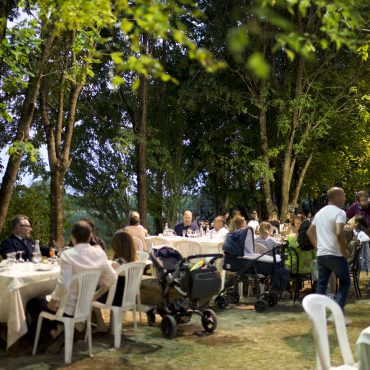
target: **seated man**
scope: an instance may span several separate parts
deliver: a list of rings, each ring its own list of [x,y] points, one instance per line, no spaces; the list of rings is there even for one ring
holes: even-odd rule
[[[78,288],[76,285],[70,286],[72,275],[80,271],[98,268],[102,270],[99,282],[100,288],[95,295],[94,300],[108,290],[109,288],[117,279],[116,273],[109,262],[105,253],[101,248],[97,248],[89,244],[92,231],[91,226],[85,221],[79,221],[72,226],[72,237],[73,247],[64,251],[60,257],[60,273],[56,287],[50,296],[31,299],[27,305],[27,310],[32,318],[31,329],[34,329],[41,311],[46,311],[54,313],[57,311],[60,301],[66,296],[68,296],[64,314],[67,316],[73,316],[77,298]],[[55,339],[63,330],[63,325],[44,320],[43,328]]]
[[[195,231],[199,230],[197,224],[193,222],[192,221],[192,213],[190,210],[186,210],[183,215],[183,222],[176,225],[174,229],[175,233],[179,236],[183,236],[184,229],[187,234],[187,230],[190,229],[193,231]]]
[[[218,216],[214,219],[213,226],[214,226],[212,230],[210,232],[210,237],[213,239],[219,239],[219,238],[223,239],[225,238],[227,233],[228,233],[228,229],[224,226],[224,220],[223,216]]]
[[[129,215],[129,225],[122,229],[133,237],[135,237],[141,240],[143,245],[144,251],[147,251],[147,246],[145,241],[145,237],[148,236],[148,232],[140,223],[140,215],[139,213],[135,211],[131,211]]]
[[[29,220],[27,216],[23,215],[16,215],[11,221],[12,234],[6,239],[2,241],[0,249],[0,253],[3,258],[7,258],[7,253],[18,252],[22,252],[22,258],[26,261],[31,261],[35,245],[34,241],[30,239],[32,228]],[[49,247],[41,247],[41,251],[44,256],[49,256]]]

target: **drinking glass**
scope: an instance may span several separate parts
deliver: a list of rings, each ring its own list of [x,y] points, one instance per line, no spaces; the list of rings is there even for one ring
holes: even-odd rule
[[[19,253],[19,261],[18,262],[22,263],[26,261],[23,259],[24,252],[22,251],[17,252]]]
[[[186,237],[187,231],[184,229],[182,232],[182,236],[185,237]]]

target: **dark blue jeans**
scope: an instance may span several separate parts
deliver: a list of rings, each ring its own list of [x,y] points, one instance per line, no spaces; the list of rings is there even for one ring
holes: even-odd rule
[[[344,257],[340,257],[331,255],[327,255],[323,256],[317,256],[318,275],[318,279],[316,293],[325,295],[329,278],[331,273],[334,272],[336,276],[339,280],[339,288],[336,296],[336,300],[343,310],[348,296],[351,283],[350,276],[349,267],[347,262]]]

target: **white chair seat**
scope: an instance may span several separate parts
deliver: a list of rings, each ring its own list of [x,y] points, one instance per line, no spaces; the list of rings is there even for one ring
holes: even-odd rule
[[[108,309],[112,312],[110,326],[114,336],[114,348],[120,348],[121,343],[122,321],[123,313],[132,310],[133,312],[133,321],[135,332],[135,338],[137,338],[136,307],[136,298],[140,290],[141,279],[145,266],[145,262],[132,262],[130,263],[121,265],[116,271],[118,276],[125,276],[125,284],[121,306],[113,306],[112,304],[116,289],[116,284],[111,287],[109,291],[106,303],[103,303],[95,301],[92,303],[93,307],[104,309]]]
[[[61,301],[57,312],[54,314],[44,311],[41,312],[38,319],[34,345],[32,354],[35,355],[37,349],[43,318],[53,321],[58,321],[64,323],[65,349],[65,363],[70,365],[72,357],[73,340],[75,323],[83,322],[87,322],[86,330],[90,357],[92,357],[91,315],[91,307],[93,299],[101,273],[101,269],[92,269],[79,272],[72,276],[71,287],[73,283],[78,285],[78,295],[76,303],[75,310],[73,317],[64,317],[64,311],[68,296],[68,295]]]

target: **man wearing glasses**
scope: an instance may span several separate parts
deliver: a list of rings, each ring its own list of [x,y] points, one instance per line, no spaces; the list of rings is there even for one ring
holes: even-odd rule
[[[23,253],[22,258],[26,261],[32,261],[32,253],[34,248],[35,242],[32,240],[30,238],[32,230],[28,217],[23,215],[16,215],[11,221],[12,233],[9,238],[2,241],[0,249],[0,253],[3,258],[7,258],[7,253],[19,252]]]

